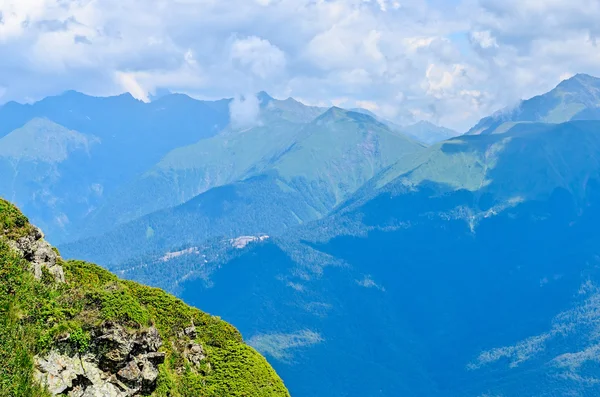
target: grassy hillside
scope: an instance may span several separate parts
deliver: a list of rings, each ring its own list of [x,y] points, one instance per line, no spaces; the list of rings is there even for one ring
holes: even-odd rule
[[[564,188],[578,197],[584,197],[587,180],[598,177],[600,164],[600,121],[574,121],[557,125],[549,124],[523,124],[515,126],[503,134],[458,137],[432,146],[424,152],[398,162],[375,181],[378,189],[392,182],[396,185],[415,186],[430,183],[445,191],[464,189],[491,197],[498,202],[547,198],[556,187]]]
[[[0,395],[31,397],[50,395],[34,383],[34,360],[59,346],[82,358],[94,350],[95,336],[99,328],[111,322],[132,333],[155,327],[163,341],[158,354],[164,354],[164,363],[158,366],[159,373],[151,394],[157,396],[289,396],[284,385],[268,363],[253,349],[245,345],[239,332],[231,325],[191,307],[160,290],[121,280],[95,265],[79,261],[59,261],[64,270],[67,283],[57,283],[45,273],[41,280],[36,280],[28,270],[31,265],[10,246],[11,242],[29,235],[33,229],[24,216],[12,204],[0,199],[0,361]],[[183,346],[200,345],[206,355],[197,366],[190,360]],[[193,333],[183,337],[181,332],[192,324],[196,327]]]
[[[158,210],[178,205],[212,188],[235,182],[265,169],[271,161],[285,151],[292,144],[301,126],[284,120],[278,120],[267,124],[243,130],[227,130],[216,136],[191,145],[176,149],[167,154],[158,164],[139,178],[124,186],[95,212],[91,214],[85,229],[95,230],[103,230]]]
[[[332,108],[302,129],[302,138],[298,139],[288,152],[276,161],[273,166],[285,180],[292,183],[296,180],[301,180],[307,186],[323,185],[328,194],[332,197],[333,201],[323,203],[325,208],[330,209],[345,200],[366,182],[382,170],[407,155],[417,153],[424,149],[423,145],[391,129],[370,116],[337,108]],[[312,196],[317,198],[321,195],[316,192]]]

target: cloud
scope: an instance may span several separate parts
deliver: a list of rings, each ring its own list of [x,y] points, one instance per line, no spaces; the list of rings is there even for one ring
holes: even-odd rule
[[[229,107],[231,122],[234,127],[239,128],[248,128],[256,125],[259,123],[260,105],[259,99],[253,94],[249,94],[244,96],[236,96],[231,102]]]
[[[127,90],[143,100],[159,87],[201,98],[221,98],[265,90],[275,96],[302,98],[312,103],[333,104],[336,98],[346,98],[349,104],[365,101],[374,103],[398,122],[409,122],[412,114],[461,130],[466,130],[480,118],[507,105],[551,89],[565,75],[580,72],[600,75],[600,53],[596,44],[600,33],[600,3],[596,0],[455,0],[451,2],[412,0],[399,1],[389,0],[233,0],[226,2],[191,0],[77,0],[2,0],[0,4],[0,85],[7,88],[1,101],[37,99],[72,88],[94,95],[115,94]]]
[[[285,55],[279,48],[273,45],[268,41],[255,36],[251,36],[244,39],[236,39],[232,45],[231,54],[231,58],[234,62],[238,62],[243,68],[248,68],[251,73],[260,78],[264,79],[282,72],[285,66]]]
[[[137,80],[134,74],[122,72],[116,72],[115,77],[118,82],[124,90],[128,92],[137,99],[145,102],[149,102],[148,92],[143,88]]]
[[[495,38],[491,35],[490,31],[472,31],[471,34],[471,39],[478,45],[482,48],[487,49],[491,48],[498,47],[498,45]]]

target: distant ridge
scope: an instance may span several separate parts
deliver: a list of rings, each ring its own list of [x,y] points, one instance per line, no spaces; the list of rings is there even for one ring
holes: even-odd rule
[[[578,74],[561,82],[552,90],[547,93],[520,102],[518,106],[501,110],[490,116],[483,119],[465,134],[469,135],[482,135],[505,132],[518,123],[536,122],[551,123],[560,123],[572,120],[600,120],[600,79],[586,74]]]

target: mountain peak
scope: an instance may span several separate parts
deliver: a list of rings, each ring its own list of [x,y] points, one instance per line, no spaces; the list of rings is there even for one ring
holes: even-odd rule
[[[338,121],[348,116],[350,112],[347,110],[340,108],[336,106],[333,106],[328,109],[314,121],[321,122],[329,122]]]
[[[162,87],[156,89],[154,93],[149,95],[149,98],[151,102],[153,102],[167,96],[174,94],[170,89]]]
[[[591,88],[597,89],[600,88],[600,79],[593,76],[587,74],[579,73],[563,81],[557,85],[556,89],[562,90],[564,91],[575,92],[583,90],[588,90]]]
[[[74,90],[67,90],[58,95],[58,96],[65,97],[71,97],[86,96],[86,94],[84,94],[81,92]]]
[[[589,81],[600,81],[600,79],[594,76],[588,74],[582,73],[578,73],[574,75],[574,76],[566,80],[570,80]]]
[[[516,124],[533,122],[555,124],[563,123],[572,120],[598,120],[600,116],[598,104],[600,100],[600,79],[587,74],[579,73],[559,83],[555,88],[548,92],[520,102],[519,106],[507,108],[481,120],[477,125],[467,132],[468,135],[503,133],[513,128]]]
[[[439,126],[431,122],[424,120],[420,120],[415,123],[414,123],[410,126],[416,126],[429,127],[433,127],[438,128]]]
[[[421,120],[413,124],[406,126],[401,129],[403,133],[420,142],[430,145],[453,137],[459,135],[456,131],[440,126],[425,120]]]
[[[261,91],[256,94],[256,96],[257,98],[261,104],[262,105],[266,105],[270,102],[274,100],[274,98],[264,91]]]

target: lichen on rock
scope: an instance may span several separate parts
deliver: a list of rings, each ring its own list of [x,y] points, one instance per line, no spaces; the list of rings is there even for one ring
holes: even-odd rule
[[[41,385],[46,386],[52,395],[66,394],[70,397],[75,396],[134,396],[153,393],[159,373],[158,366],[165,361],[165,353],[157,351],[163,343],[156,328],[152,327],[136,332],[130,332],[114,322],[107,322],[93,332],[89,350],[83,354],[75,350],[65,342],[63,346],[58,346],[43,356],[35,356],[36,369],[33,376]]]

